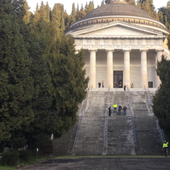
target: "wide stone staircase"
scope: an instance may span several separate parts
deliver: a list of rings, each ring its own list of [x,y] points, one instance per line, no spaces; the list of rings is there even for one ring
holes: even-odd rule
[[[154,115],[149,109],[147,103],[147,96],[146,92],[131,92],[131,99],[134,117],[135,128],[136,140],[136,154],[139,155],[158,155],[162,154],[161,148],[162,144],[160,133],[159,129],[156,122],[158,122],[157,121]]]
[[[110,105],[116,104],[122,106],[122,109],[125,105],[128,109],[127,110],[127,115],[123,115],[123,110],[122,110],[120,115],[115,113],[112,113],[112,115],[108,117],[108,138],[107,155],[131,155],[135,153],[134,143],[133,136],[133,131],[131,115],[129,108],[128,96],[128,92],[123,92],[125,91],[119,92],[120,91],[110,92]]]
[[[160,133],[160,129],[158,128],[157,121],[153,114],[149,104],[148,99],[147,91],[135,91],[127,92],[121,91],[90,91],[88,96],[79,109],[79,120],[75,126],[68,132],[66,133],[60,138],[53,141],[53,151],[54,155],[71,155],[69,154],[78,155],[136,155],[158,155],[162,154],[161,148],[162,144],[162,139]],[[127,107],[127,114],[123,116],[123,109],[120,115],[113,113],[113,103],[118,105]],[[112,108],[112,113],[109,117],[107,110],[110,105]],[[86,107],[86,111],[82,113],[82,112]],[[86,101],[88,101],[88,108]]]
[[[102,155],[103,153],[103,145],[104,141],[103,140],[104,132],[104,128],[105,114],[106,104],[107,92],[98,91],[96,92],[90,92],[89,99],[89,105],[88,109],[85,113],[82,119],[79,135],[79,136],[76,147],[75,147],[73,151],[75,155]]]

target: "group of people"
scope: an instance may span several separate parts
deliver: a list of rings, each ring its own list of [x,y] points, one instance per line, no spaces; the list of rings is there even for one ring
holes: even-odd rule
[[[117,115],[121,115],[121,112],[123,108],[123,114],[126,115],[127,107],[125,106],[122,108],[123,107],[119,105],[118,107],[117,104],[113,104],[113,113],[117,113]],[[109,116],[111,116],[112,110],[111,112],[111,107],[107,108],[109,109]]]
[[[102,84],[100,81],[98,84],[98,88],[102,88],[100,87],[104,88],[104,81],[102,79]]]

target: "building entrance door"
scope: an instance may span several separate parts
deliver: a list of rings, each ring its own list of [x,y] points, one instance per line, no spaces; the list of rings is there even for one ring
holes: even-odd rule
[[[113,75],[115,76],[113,77],[114,83],[113,81],[114,84],[114,88],[123,88],[123,71],[114,71]]]

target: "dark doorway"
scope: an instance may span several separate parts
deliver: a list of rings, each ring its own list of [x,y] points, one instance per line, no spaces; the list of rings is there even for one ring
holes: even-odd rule
[[[153,88],[153,82],[148,82],[148,88]]]
[[[114,77],[114,88],[123,88],[123,71],[114,71],[114,75],[113,73]]]

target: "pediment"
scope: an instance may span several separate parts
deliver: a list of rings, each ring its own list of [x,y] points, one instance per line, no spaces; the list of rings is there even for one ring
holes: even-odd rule
[[[122,37],[131,36],[153,36],[162,35],[162,33],[157,31],[140,26],[118,22],[115,23],[104,25],[97,26],[97,24],[94,28],[93,26],[82,30],[78,31],[72,33],[73,36],[93,37],[111,37],[124,36]]]

